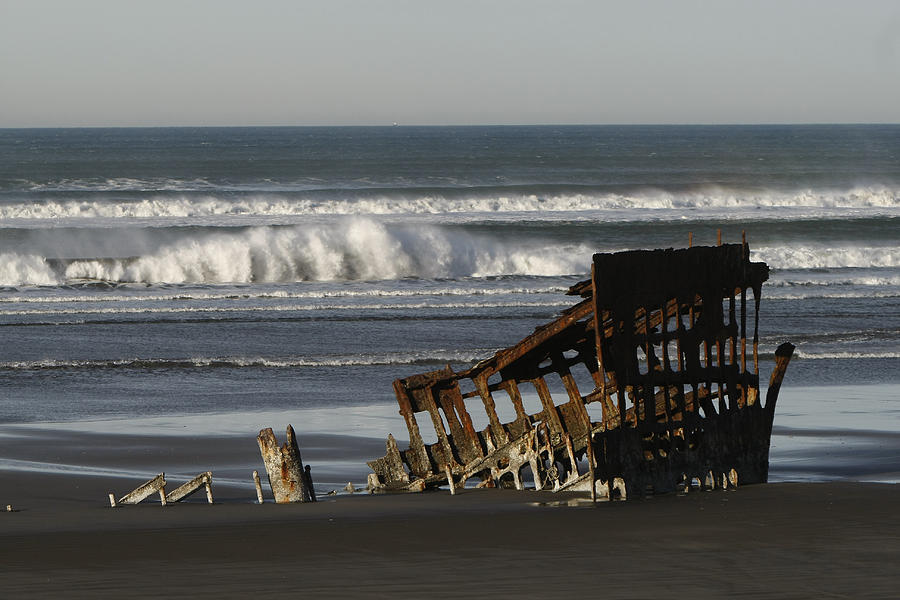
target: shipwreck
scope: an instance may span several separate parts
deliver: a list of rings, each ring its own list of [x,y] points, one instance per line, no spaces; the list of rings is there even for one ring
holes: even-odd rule
[[[401,451],[392,435],[388,435],[386,456],[370,462],[369,488],[374,491],[419,491],[448,484],[452,492],[476,477],[482,487],[500,486],[522,489],[532,481],[535,489],[591,491],[592,496],[632,498],[673,491],[698,483],[714,487],[767,482],[770,437],[778,392],[794,348],[789,342],[778,347],[765,401],[760,396],[758,335],[761,288],[770,271],[764,262],[750,262],[747,241],[738,244],[594,254],[590,279],[572,286],[568,293],[582,300],[517,343],[459,373],[449,367],[396,380],[393,387],[409,434],[409,448]],[[434,443],[424,442],[419,419],[434,428]],[[498,413],[515,417],[502,423]],[[526,411],[526,400],[538,410]],[[487,426],[476,431],[478,419]]]

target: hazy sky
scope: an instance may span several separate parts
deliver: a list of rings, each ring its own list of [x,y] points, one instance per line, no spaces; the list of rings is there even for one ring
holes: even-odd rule
[[[900,122],[900,1],[841,0],[709,1],[535,1],[245,0],[0,0],[0,127],[37,126],[415,124],[612,123]]]

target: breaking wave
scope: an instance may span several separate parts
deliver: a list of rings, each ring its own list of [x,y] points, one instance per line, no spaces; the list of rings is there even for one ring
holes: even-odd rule
[[[846,286],[881,287],[900,286],[900,275],[889,275],[885,276],[869,275],[834,277],[826,279],[807,277],[802,277],[797,273],[790,273],[790,277],[780,274],[778,278],[774,278],[767,282],[767,286],[782,288],[810,288],[826,286]]]
[[[11,201],[0,204],[0,224],[18,221],[116,219],[198,219],[214,217],[290,217],[320,215],[389,215],[474,213],[478,214],[636,210],[675,210],[789,208],[836,209],[886,209],[892,212],[900,207],[900,189],[876,186],[840,190],[760,191],[707,187],[692,191],[675,191],[652,189],[616,192],[593,190],[550,189],[538,192],[513,188],[485,188],[334,190],[302,192],[250,192],[204,191],[204,185],[191,192],[159,192],[149,197],[145,190],[138,198],[76,197],[55,197],[41,200]]]
[[[504,242],[434,227],[388,227],[370,219],[356,219],[323,226],[264,227],[196,234],[171,242],[140,256],[124,258],[45,259],[31,254],[3,254],[0,269],[0,285],[58,285],[75,280],[93,280],[128,283],[233,283],[360,280],[369,281],[407,278],[457,278],[508,275],[550,276],[587,273],[592,249],[583,244],[561,244],[539,245],[526,242]]]
[[[31,254],[22,255],[11,253],[0,253],[0,285],[56,285],[60,283],[59,277],[49,266],[43,257]]]
[[[558,277],[583,276],[589,271],[592,253],[625,248],[598,248],[582,230],[575,237],[557,234],[529,237],[496,228],[490,233],[450,226],[398,224],[387,224],[372,218],[354,217],[303,225],[230,228],[180,228],[123,230],[101,235],[81,236],[81,230],[56,231],[20,243],[17,251],[0,253],[0,286],[34,285],[41,286],[77,285],[86,282],[105,282],[115,284],[227,284],[398,280],[403,278],[455,280],[504,276]],[[889,270],[900,268],[900,246],[879,246],[864,242],[858,245],[800,244],[754,248],[751,258],[767,262],[776,272],[775,285],[857,285],[866,286],[895,285],[897,274]],[[42,256],[28,246],[44,251],[55,244],[59,253],[86,252],[83,258],[55,258]],[[870,272],[832,274],[823,278],[817,269],[874,269]]]
[[[751,259],[764,261],[773,269],[791,270],[845,268],[893,268],[900,267],[900,246],[821,246],[808,245],[800,246],[764,247],[751,249]]]

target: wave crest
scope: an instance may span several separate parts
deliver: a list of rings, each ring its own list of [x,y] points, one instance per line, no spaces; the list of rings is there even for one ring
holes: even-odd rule
[[[524,242],[512,244],[435,227],[390,227],[368,219],[352,219],[345,222],[314,226],[260,227],[222,232],[193,234],[138,257],[68,259],[49,262],[37,256],[13,255],[0,275],[0,285],[57,285],[70,281],[87,279],[126,283],[230,283],[401,279],[406,277],[429,278],[481,277],[503,275],[551,276],[586,273],[592,250],[584,245],[540,245]]]
[[[582,276],[588,272],[591,256],[599,248],[583,235],[579,241],[558,237],[511,235],[496,229],[494,234],[460,227],[432,225],[388,224],[374,218],[352,217],[301,225],[234,228],[181,228],[102,231],[89,241],[80,231],[43,233],[34,243],[18,245],[25,251],[0,253],[0,286],[53,285],[105,282],[116,284],[203,284],[288,283],[304,281],[383,281],[410,278],[429,279],[504,276]],[[806,280],[826,285],[847,284],[873,286],[896,280],[896,270],[900,265],[900,246],[850,245],[797,245],[754,248],[751,255],[783,273],[776,275],[776,285],[802,285]],[[789,272],[848,268],[869,269],[873,272],[810,277]],[[45,258],[32,249],[40,247],[45,255],[55,247],[56,256],[76,255],[84,258]]]
[[[547,193],[502,189],[395,190],[342,191],[336,199],[332,190],[298,193],[270,192],[226,193],[189,192],[160,192],[151,197],[134,200],[99,197],[84,199],[52,199],[0,204],[0,223],[19,221],[110,219],[198,219],[216,217],[297,217],[319,215],[342,215],[477,214],[635,210],[753,209],[762,208],[871,209],[900,209],[900,189],[877,186],[864,186],[847,190],[753,191],[711,187],[693,191],[676,191],[648,189],[630,192],[586,191],[551,191]]]
[[[0,285],[56,285],[60,282],[58,277],[49,266],[44,258],[33,254],[27,254],[23,255],[11,253],[0,253]]]
[[[798,246],[764,247],[751,250],[752,259],[766,262],[771,268],[788,270],[797,269],[867,268],[893,268],[900,267],[900,246],[853,246]]]

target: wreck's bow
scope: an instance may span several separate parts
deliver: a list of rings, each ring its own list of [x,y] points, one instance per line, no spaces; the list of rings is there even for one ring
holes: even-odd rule
[[[767,481],[769,442],[778,390],[794,346],[779,346],[765,404],[759,398],[758,322],[761,287],[769,275],[766,264],[750,262],[747,244],[593,255],[592,279],[573,286],[569,293],[584,299],[513,346],[461,373],[447,368],[394,381],[394,388],[410,437],[410,448],[402,452],[390,435],[385,456],[369,463],[373,470],[369,486],[377,490],[420,490],[450,482],[455,488],[476,476],[485,485],[511,485],[523,489],[523,469],[529,465],[536,489],[580,489],[632,496],[670,491],[697,479],[717,485]],[[438,440],[431,444],[424,443],[417,418],[427,414]],[[487,426],[478,432],[473,423],[471,410],[483,410]],[[514,419],[503,423],[498,416],[497,402],[503,402]],[[528,413],[522,397],[539,399],[540,411]]]

